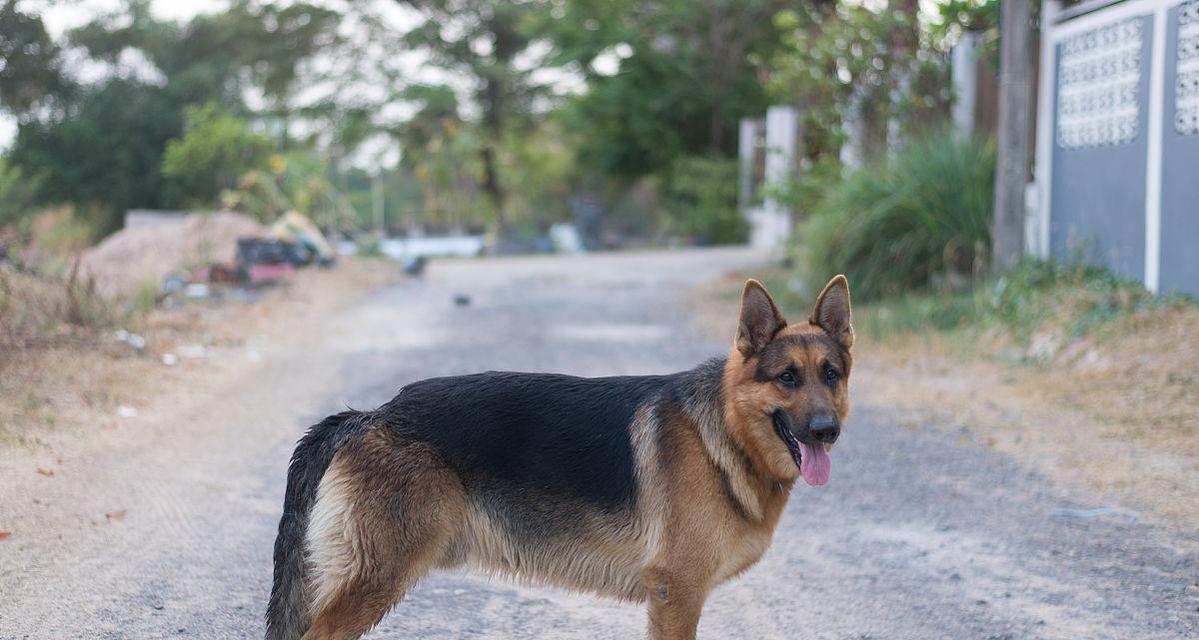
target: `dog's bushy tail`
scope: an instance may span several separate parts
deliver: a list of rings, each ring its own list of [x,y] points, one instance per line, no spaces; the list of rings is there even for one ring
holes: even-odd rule
[[[339,445],[348,435],[362,427],[366,413],[355,411],[347,411],[327,417],[312,427],[298,443],[290,462],[283,511],[274,548],[274,568],[272,589],[266,615],[266,640],[299,640],[307,630],[310,621],[304,544],[309,515],[316,497],[318,487]]]

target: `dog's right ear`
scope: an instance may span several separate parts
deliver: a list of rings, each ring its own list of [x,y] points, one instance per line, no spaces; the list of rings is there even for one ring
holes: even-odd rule
[[[760,282],[750,278],[745,284],[741,302],[739,327],[736,339],[736,348],[747,358],[757,353],[769,343],[777,333],[786,327],[787,323],[770,294]]]

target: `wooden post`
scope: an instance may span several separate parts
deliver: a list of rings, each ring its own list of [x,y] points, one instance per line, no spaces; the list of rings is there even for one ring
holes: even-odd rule
[[[1022,258],[1024,245],[1025,188],[1028,178],[1028,161],[1030,114],[1031,21],[1029,0],[1000,0],[1000,47],[998,153],[995,185],[992,256],[992,270],[1001,273],[1012,268]]]

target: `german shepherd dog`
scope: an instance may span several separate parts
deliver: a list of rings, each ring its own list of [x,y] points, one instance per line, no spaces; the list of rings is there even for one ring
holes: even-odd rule
[[[373,411],[348,411],[326,418],[303,436],[291,459],[283,512],[274,549],[274,581],[267,614],[268,640],[353,640],[371,629],[429,570],[467,565],[490,573],[648,604],[648,636],[656,640],[694,639],[704,601],[713,588],[753,566],[767,549],[794,482],[801,476],[810,485],[825,485],[831,472],[829,454],[849,411],[848,386],[853,338],[849,288],[844,276],[836,276],[822,291],[807,322],[788,325],[766,288],[753,279],[744,285],[737,333],[729,355],[676,374],[595,378],[545,374],[497,372],[423,380],[404,387],[394,399]]]

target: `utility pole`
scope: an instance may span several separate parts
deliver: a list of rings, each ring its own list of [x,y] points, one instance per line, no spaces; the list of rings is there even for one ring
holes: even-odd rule
[[[1031,68],[1031,25],[1030,0],[1000,0],[1000,43],[998,152],[995,184],[993,224],[992,271],[1001,272],[1009,270],[1021,259],[1024,249],[1025,190],[1028,177],[1028,164],[1031,88],[1030,84]]]
[[[372,202],[373,224],[376,235],[380,241],[384,238],[386,232],[384,214],[384,187],[382,173],[380,168],[372,178],[371,185]]]

